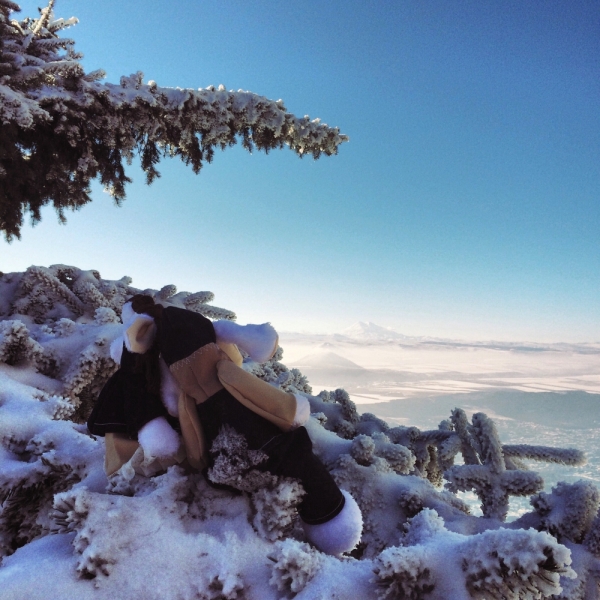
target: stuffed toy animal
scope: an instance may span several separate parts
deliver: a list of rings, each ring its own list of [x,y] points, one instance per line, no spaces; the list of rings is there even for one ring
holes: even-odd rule
[[[151,296],[139,294],[123,306],[124,334],[111,345],[111,355],[121,366],[103,388],[88,422],[89,432],[106,437],[105,469],[108,475],[117,471],[141,445],[145,457],[155,458],[163,469],[179,462],[206,474],[215,461],[214,441],[224,431],[232,430],[244,439],[250,453],[258,457],[254,469],[274,475],[299,479],[305,492],[298,509],[307,538],[321,551],[335,555],[351,551],[359,541],[362,530],[362,517],[358,506],[350,494],[339,489],[325,467],[312,451],[312,443],[304,426],[310,416],[310,405],[304,395],[287,393],[243,370],[239,347],[255,361],[264,362],[272,357],[278,345],[278,335],[270,324],[240,326],[230,321],[212,321],[197,313],[175,307],[156,304]]]

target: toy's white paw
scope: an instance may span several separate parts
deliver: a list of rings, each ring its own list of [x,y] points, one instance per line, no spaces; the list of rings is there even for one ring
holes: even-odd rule
[[[171,456],[177,453],[180,444],[180,440],[178,435],[168,423],[165,417],[158,417],[147,423],[138,431],[138,440],[143,449],[145,457],[157,457],[161,458]]]
[[[351,495],[346,490],[341,490],[345,498],[345,504],[342,510],[336,517],[322,524],[314,525],[302,522],[304,530],[309,541],[318,549],[327,554],[338,556],[354,549],[360,540],[363,524],[362,515],[359,506]]]
[[[242,350],[248,354],[252,360],[261,363],[265,362],[273,356],[277,348],[279,338],[277,332],[270,323],[258,324],[250,324],[243,326],[228,320],[221,320],[213,323],[217,337],[223,341],[236,344]]]

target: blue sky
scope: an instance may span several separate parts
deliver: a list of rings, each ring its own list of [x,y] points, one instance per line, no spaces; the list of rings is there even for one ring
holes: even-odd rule
[[[70,32],[88,70],[104,68],[109,82],[139,70],[162,86],[201,87],[223,83],[228,89],[247,89],[274,99],[282,98],[290,112],[320,118],[351,136],[337,157],[301,160],[288,151],[249,155],[239,147],[220,152],[198,177],[176,160],[161,162],[161,179],[148,188],[135,163],[129,171],[135,180],[121,209],[97,186],[92,203],[68,217],[67,226],[60,226],[50,209],[36,227],[24,226],[21,241],[0,244],[0,270],[20,271],[32,264],[64,263],[97,270],[111,280],[128,274],[140,288],[177,284],[178,289],[215,291],[215,304],[237,311],[240,323],[270,321],[279,329],[336,332],[358,320],[370,320],[408,334],[464,338],[548,341],[600,341],[600,6],[596,1],[464,2],[430,1],[330,2],[203,1],[89,2],[58,0],[56,14],[81,20]],[[33,14],[38,2],[21,2],[24,14]]]

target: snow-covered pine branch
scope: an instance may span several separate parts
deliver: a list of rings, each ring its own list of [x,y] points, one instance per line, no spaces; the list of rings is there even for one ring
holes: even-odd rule
[[[571,448],[565,449],[541,446],[534,446],[522,444],[516,445],[503,445],[502,450],[505,460],[510,459],[531,460],[575,466],[585,465],[587,459],[585,455],[582,451]]]
[[[444,521],[435,510],[425,509],[405,524],[405,534],[400,547],[392,546],[381,552],[374,562],[374,569],[380,589],[379,600],[391,600],[397,598],[441,598],[457,600],[477,599],[494,600],[516,600],[522,598],[540,599],[550,597],[562,591],[561,583],[566,579],[576,578],[576,573],[570,568],[571,558],[569,551],[558,544],[550,535],[532,530],[490,530],[470,536],[462,535],[447,529]]]
[[[451,492],[464,491],[474,491],[480,499],[483,513],[485,517],[504,520],[507,514],[510,496],[530,496],[543,488],[543,480],[537,473],[523,469],[511,468],[506,464],[500,440],[494,422],[482,413],[473,414],[471,426],[468,422],[463,409],[454,409],[451,418],[452,422],[461,439],[463,457],[466,464],[452,466],[443,473],[448,482],[446,486]]]
[[[80,62],[82,55],[73,50],[74,41],[57,36],[64,29],[77,23],[77,19],[55,19],[51,3],[37,19],[13,20],[12,13],[20,8],[8,0],[0,0],[0,229],[8,240],[19,237],[25,213],[30,212],[34,222],[39,221],[41,208],[51,202],[63,221],[65,209],[75,209],[90,201],[89,186],[97,178],[119,203],[125,198],[125,185],[131,181],[125,173],[125,165],[138,155],[149,184],[160,174],[155,167],[164,156],[177,156],[197,174],[206,162],[211,162],[216,148],[224,149],[239,142],[250,152],[255,148],[266,152],[287,146],[300,156],[308,154],[316,158],[337,153],[338,146],[349,139],[338,130],[306,116],[298,117],[288,112],[281,100],[274,101],[248,91],[227,91],[222,85],[198,90],[160,87],[153,80],[144,84],[141,72],[120,79],[120,84],[102,83],[103,71],[85,72]]]

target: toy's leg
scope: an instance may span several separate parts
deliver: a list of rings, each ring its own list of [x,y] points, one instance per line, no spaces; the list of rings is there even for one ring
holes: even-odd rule
[[[265,410],[246,406],[250,401],[233,387],[233,382],[248,395],[264,405],[279,399],[289,410],[285,421],[293,420],[298,403],[294,396],[281,391],[236,367],[230,361],[221,361],[218,366],[221,379],[226,389],[216,394],[197,407],[209,447],[218,435],[222,425],[227,424],[246,438],[249,449],[264,452],[269,458],[255,467],[279,476],[300,480],[306,494],[300,503],[299,512],[308,539],[320,550],[335,555],[351,551],[359,541],[362,529],[362,520],[359,509],[353,499],[339,489],[328,470],[312,451],[312,442],[305,428],[301,427],[282,433],[272,420],[261,415]]]
[[[217,338],[217,343],[223,342],[235,344],[241,349],[249,355],[252,360],[260,363],[265,362],[271,358],[277,349],[278,341],[278,336],[276,330],[268,323],[258,325],[254,324],[250,324],[242,326],[232,321],[224,320],[214,321],[213,324]]]
[[[106,450],[105,457],[104,469],[107,476],[111,475],[130,459],[138,448],[140,444],[135,440],[131,440],[126,434],[116,433],[105,433],[105,446]]]
[[[204,433],[202,425],[198,417],[196,403],[192,397],[182,391],[179,397],[178,405],[180,425],[188,462],[195,469],[201,470],[206,467],[208,460]]]
[[[270,457],[264,468],[274,474],[299,479],[306,493],[299,507],[299,512],[307,538],[320,550],[328,554],[337,555],[351,551],[360,539],[362,528],[362,518],[359,507],[349,493],[341,491],[321,461],[312,453],[312,443],[305,428],[301,428],[280,436],[262,449]]]

